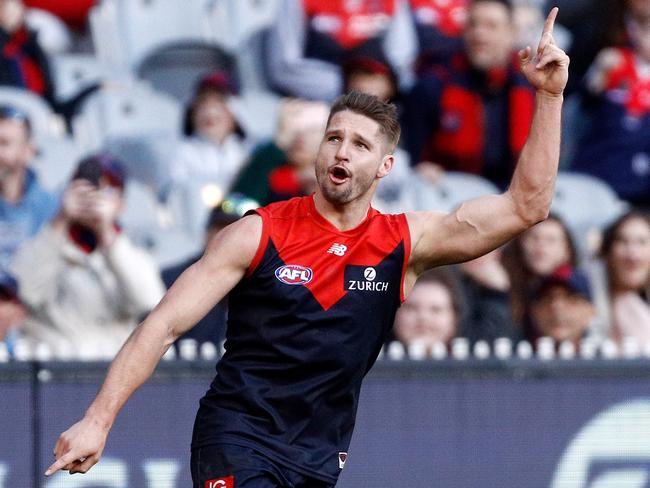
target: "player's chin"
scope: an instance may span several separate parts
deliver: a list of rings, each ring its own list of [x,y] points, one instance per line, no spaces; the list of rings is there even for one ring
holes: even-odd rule
[[[351,195],[352,194],[351,189],[348,185],[340,185],[328,184],[322,187],[323,194],[328,201],[334,204],[339,205],[345,204],[352,200]]]

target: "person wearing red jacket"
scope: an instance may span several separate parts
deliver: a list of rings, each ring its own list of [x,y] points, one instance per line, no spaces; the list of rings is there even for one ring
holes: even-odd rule
[[[464,35],[464,48],[455,54],[448,63],[420,67],[420,77],[408,96],[404,108],[405,146],[414,164],[420,163],[418,169],[432,175],[431,169],[457,171],[482,175],[502,188],[507,184],[526,139],[533,113],[534,97],[518,67],[513,53],[515,40],[512,5],[508,0],[475,0],[470,7]]]

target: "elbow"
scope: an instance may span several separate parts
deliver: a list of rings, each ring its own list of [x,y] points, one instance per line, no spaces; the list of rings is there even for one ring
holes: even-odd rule
[[[549,215],[550,211],[550,205],[545,205],[547,206],[531,207],[526,208],[522,211],[518,213],[522,222],[524,228],[527,229],[547,219]]]
[[[510,187],[507,192],[510,199],[513,211],[517,216],[524,230],[537,224],[547,219],[550,212],[553,197],[553,193],[545,189],[541,191],[536,191],[530,188],[524,191],[518,187]]]
[[[550,212],[551,201],[546,199],[542,201],[538,199],[525,199],[517,198],[511,192],[510,196],[513,207],[513,211],[516,215],[521,225],[523,231],[547,219]]]

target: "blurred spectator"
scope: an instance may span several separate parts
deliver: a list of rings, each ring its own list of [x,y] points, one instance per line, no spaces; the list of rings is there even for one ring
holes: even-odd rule
[[[398,85],[397,78],[394,72],[388,64],[374,59],[370,57],[358,57],[350,59],[343,64],[343,81],[345,93],[356,91],[373,95],[385,101],[394,101],[398,93]]]
[[[438,177],[441,169],[479,174],[501,187],[507,184],[527,136],[534,106],[534,93],[521,73],[513,50],[515,39],[512,7],[508,0],[476,0],[471,3],[464,33],[464,50],[455,54],[448,65],[434,65],[422,68],[420,77],[407,98],[404,113],[404,132],[406,148],[410,152],[411,160],[425,176]]]
[[[463,294],[465,299],[467,312],[461,328],[461,335],[471,341],[484,340],[491,342],[500,337],[516,338],[519,334],[512,318],[512,314],[510,294],[511,287],[510,278],[501,261],[502,249],[500,248],[476,259],[459,265]]]
[[[448,344],[457,335],[461,316],[461,297],[458,283],[450,269],[436,268],[420,275],[405,301],[398,310],[395,318],[394,331],[395,338],[407,347],[414,344],[422,345],[429,349],[436,343]]]
[[[601,312],[605,319],[609,319],[611,336],[617,341],[621,341],[624,337],[634,337],[642,344],[650,344],[650,218],[645,214],[633,211],[622,216],[604,232],[601,253],[606,265],[608,301]]]
[[[204,247],[216,234],[228,225],[238,220],[248,209],[257,207],[255,203],[241,195],[234,194],[229,196],[210,212],[206,226]],[[218,345],[225,337],[227,313],[227,298],[224,298],[194,327],[178,339],[177,343],[184,339],[194,339],[198,343],[211,342]],[[188,268],[201,258],[202,252],[180,263],[163,270],[162,277],[166,287],[170,288],[176,279]]]
[[[239,175],[232,189],[233,192],[241,193],[263,205],[279,199],[310,192],[315,179],[314,162],[317,151],[322,138],[330,107],[323,103],[289,98],[282,103],[278,120],[278,125],[274,139],[258,147],[253,153],[248,163]]]
[[[8,265],[12,255],[22,242],[35,235],[43,225],[56,214],[58,205],[57,199],[41,187],[33,170],[27,166],[37,151],[31,141],[31,128],[28,116],[21,111],[10,106],[0,106],[0,267]]]
[[[571,59],[568,93],[574,91],[578,86],[596,56],[605,47],[622,47],[628,45],[629,39],[627,30],[629,20],[634,20],[641,23],[650,19],[650,3],[646,0],[554,0],[546,2],[547,10],[554,6],[559,6],[560,10],[558,22],[569,30],[572,38],[571,47],[568,53]]]
[[[608,48],[600,52],[587,77],[587,95],[584,105],[584,109],[589,119],[589,124],[577,149],[572,168],[598,177],[609,183],[621,198],[640,206],[650,207],[650,12],[645,20],[639,21],[630,16],[626,24],[630,47]]]
[[[57,217],[32,240],[24,245],[16,255],[11,267],[20,285],[20,297],[31,314],[24,331],[35,341],[48,343],[55,353],[64,354],[74,352],[84,358],[104,357],[114,355],[143,315],[155,306],[164,293],[164,287],[153,259],[144,251],[135,247],[120,229],[117,220],[123,208],[124,172],[120,163],[105,154],[87,158],[81,161],[63,197],[62,207]]]
[[[529,46],[533,48],[537,47],[539,40],[539,34],[543,29],[547,14],[554,5],[545,8],[544,4],[546,0],[512,0],[515,31],[515,50],[519,50]],[[563,50],[568,51],[571,44],[571,33],[559,23],[559,19],[564,16],[562,9],[558,20],[554,26],[553,35],[556,44]]]
[[[589,282],[585,275],[573,267],[564,265],[559,268],[542,280],[540,286],[530,298],[527,307],[528,313],[524,322],[524,337],[533,344],[541,337],[549,337],[555,340],[558,344],[564,341],[569,341],[576,345],[594,329],[593,322],[596,316],[596,310],[592,302],[592,297]]]
[[[575,243],[567,226],[557,215],[551,215],[544,221],[533,227],[513,240],[504,248],[503,263],[510,277],[511,291],[512,316],[516,324],[521,324],[524,318],[526,300],[540,285],[544,278],[561,266],[568,265],[575,268],[578,264],[578,257]]]
[[[407,77],[415,50],[415,36],[405,0],[282,0],[276,21],[270,31],[266,53],[269,77],[272,85],[280,92],[289,96],[330,102],[343,91],[342,67],[347,60],[361,56],[379,60],[391,65],[402,79]]]
[[[218,71],[205,76],[198,84],[193,98],[187,110],[184,131],[187,137],[180,145],[178,152],[170,167],[171,185],[181,186],[191,180],[200,180],[217,184],[225,194],[229,189],[236,175],[248,157],[250,148],[236,119],[232,106],[233,99],[237,94],[237,89],[230,77],[224,72]]]
[[[428,63],[445,61],[450,55],[462,47],[462,33],[465,26],[468,5],[471,0],[409,0],[419,46],[419,59]]]
[[[1,268],[0,269],[0,343],[5,343],[10,356],[12,356],[15,344],[19,331],[25,320],[26,314],[25,308],[20,301],[18,297],[18,285],[15,278]]]
[[[22,0],[0,0],[0,51],[2,55],[0,59],[0,85],[5,85],[27,89],[43,97],[55,106],[53,87],[48,62],[45,54],[38,43],[36,33],[29,30],[25,23],[26,8]]]

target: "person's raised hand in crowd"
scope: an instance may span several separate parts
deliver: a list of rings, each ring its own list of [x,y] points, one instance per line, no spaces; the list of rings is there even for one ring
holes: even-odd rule
[[[99,247],[107,247],[113,242],[117,234],[115,224],[122,207],[119,191],[110,187],[98,188],[85,179],[76,179],[71,182],[63,197],[62,212],[64,219],[69,223],[80,224],[90,230],[96,235]]]
[[[550,12],[546,20],[539,44],[534,54],[530,46],[520,51],[519,55],[522,71],[532,86],[536,89],[539,94],[556,97],[561,96],[568,81],[568,74],[569,58],[564,51],[557,46],[553,37],[553,28],[559,9],[555,6]]]

